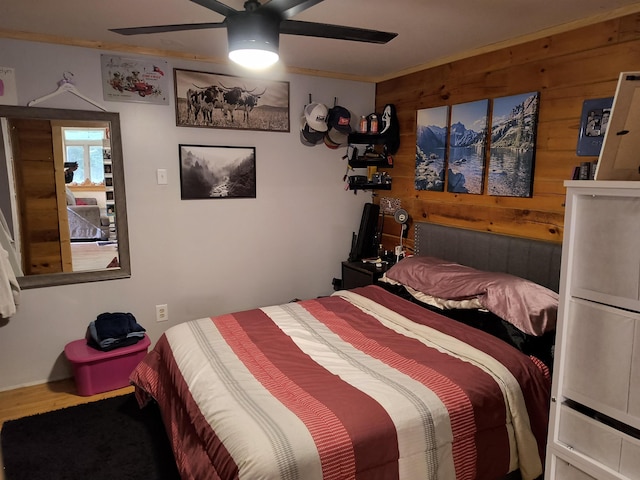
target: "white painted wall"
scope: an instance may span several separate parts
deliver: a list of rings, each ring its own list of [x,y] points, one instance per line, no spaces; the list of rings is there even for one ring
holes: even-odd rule
[[[83,337],[88,324],[101,312],[131,311],[155,342],[167,327],[191,319],[332,293],[332,277],[340,277],[340,262],[348,256],[352,232],[358,229],[363,204],[371,198],[369,194],[344,191],[345,149],[331,150],[324,146],[306,147],[299,142],[299,117],[310,92],[316,101],[332,105],[335,98],[358,116],[373,111],[375,84],[298,75],[270,74],[269,79],[290,81],[291,133],[276,133],[176,127],[173,93],[169,106],[102,101],[100,74],[100,54],[118,52],[0,39],[0,67],[15,67],[19,106],[55,90],[64,71],[73,72],[76,86],[85,95],[120,113],[122,131],[132,274],[131,279],[23,290],[18,313],[7,322],[0,320],[0,390],[67,377],[72,373],[62,351],[66,343]],[[257,147],[257,198],[189,201],[180,200],[178,146],[182,143]],[[169,67],[248,76],[246,72],[233,71],[225,65],[169,59]],[[67,92],[38,106],[91,110],[95,108]],[[155,305],[167,303],[169,312],[169,323],[155,323]],[[168,169],[169,185],[156,185],[156,169]]]

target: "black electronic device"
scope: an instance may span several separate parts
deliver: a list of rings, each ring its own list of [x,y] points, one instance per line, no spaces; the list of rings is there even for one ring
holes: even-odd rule
[[[363,175],[351,175],[348,177],[348,181],[350,185],[362,185],[367,183],[367,176]]]
[[[358,233],[355,238],[355,242],[352,242],[352,248],[349,257],[349,261],[356,261],[377,256],[378,248],[377,234],[380,208],[379,205],[371,203],[365,203]]]

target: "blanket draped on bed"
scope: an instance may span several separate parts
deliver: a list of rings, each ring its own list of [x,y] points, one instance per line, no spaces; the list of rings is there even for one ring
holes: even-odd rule
[[[374,286],[338,292],[334,296],[202,319],[178,325],[167,331],[131,376],[141,404],[152,398],[158,401],[184,479],[238,478],[255,479],[497,479],[518,468],[524,479],[534,479],[542,473],[550,384],[545,368],[498,339],[419,307]]]

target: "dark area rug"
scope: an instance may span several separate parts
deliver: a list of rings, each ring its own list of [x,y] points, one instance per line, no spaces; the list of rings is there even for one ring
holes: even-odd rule
[[[133,394],[129,394],[60,410],[5,422],[0,433],[6,480],[112,480],[116,479],[139,480],[179,480],[180,478],[158,408],[154,403],[140,410]]]

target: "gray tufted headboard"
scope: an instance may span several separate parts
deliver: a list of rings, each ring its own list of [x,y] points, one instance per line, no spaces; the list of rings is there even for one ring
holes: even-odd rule
[[[415,254],[421,256],[431,256],[455,262],[481,270],[503,272],[527,279],[558,292],[559,288],[561,257],[561,245],[554,243],[471,230],[422,222],[415,222]]]

